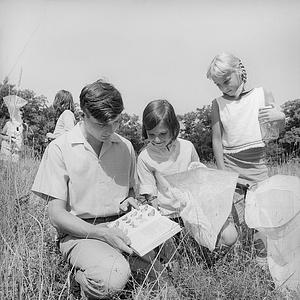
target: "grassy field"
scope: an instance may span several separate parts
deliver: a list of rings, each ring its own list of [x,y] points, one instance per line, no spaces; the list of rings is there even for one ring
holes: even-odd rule
[[[14,167],[0,161],[0,288],[0,299],[49,299],[71,299],[67,277],[69,269],[59,254],[54,242],[54,230],[49,223],[46,212],[46,203],[31,194],[30,190],[39,162],[31,158],[27,158]],[[299,295],[288,295],[275,289],[268,271],[263,271],[255,262],[251,246],[245,242],[240,242],[232,249],[211,268],[207,268],[200,254],[199,249],[187,238],[180,247],[181,258],[180,265],[172,270],[173,281],[179,296],[173,299],[281,299],[300,299]],[[163,289],[154,294],[150,294],[146,286],[135,285],[126,293],[120,296],[120,299],[171,299],[168,291]],[[287,174],[300,176],[300,168],[296,161],[288,164],[274,166],[270,168],[270,174]]]

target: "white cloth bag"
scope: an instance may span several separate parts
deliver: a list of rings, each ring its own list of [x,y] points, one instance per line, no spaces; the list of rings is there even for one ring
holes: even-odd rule
[[[277,287],[288,288],[294,290],[300,287],[300,178],[295,176],[283,175],[275,175],[258,184],[256,188],[249,190],[246,197],[245,212],[245,221],[250,228],[254,228],[266,236],[267,240],[268,262],[270,273]]]
[[[180,202],[180,209],[179,214],[183,221],[186,228],[199,244],[206,247],[212,251],[215,249],[218,235],[221,229],[228,217],[232,209],[233,197],[238,177],[237,173],[200,167],[183,172],[165,176],[156,174],[156,178],[168,191],[177,204]]]

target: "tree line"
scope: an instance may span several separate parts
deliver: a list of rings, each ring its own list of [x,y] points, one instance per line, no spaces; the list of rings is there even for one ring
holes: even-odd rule
[[[24,140],[25,147],[32,149],[35,155],[40,156],[43,152],[46,146],[45,137],[47,132],[53,132],[55,125],[55,112],[45,96],[41,95],[36,95],[34,91],[27,89],[17,89],[14,84],[10,84],[6,78],[0,85],[0,129],[2,128],[9,117],[8,111],[3,101],[4,96],[16,94],[29,102],[22,108],[23,116],[23,120],[27,125]],[[286,161],[290,159],[300,160],[300,99],[286,101],[281,107],[286,116],[285,130],[280,135],[276,141],[272,141],[267,144],[267,151],[268,159],[272,161]],[[196,149],[201,160],[205,161],[209,161],[213,160],[213,154],[211,136],[211,122],[210,118],[211,110],[211,105],[206,105],[201,108],[197,108],[196,111],[186,113],[178,116],[181,125],[180,136],[192,142]],[[146,143],[142,138],[141,130],[142,126],[138,116],[133,114],[123,113],[118,133],[125,137],[131,141],[137,154]],[[79,120],[81,116],[80,110],[77,103],[75,111],[75,117]]]

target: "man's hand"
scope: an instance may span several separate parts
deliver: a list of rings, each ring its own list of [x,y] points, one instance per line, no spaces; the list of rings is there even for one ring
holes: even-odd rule
[[[119,229],[117,228],[103,228],[103,224],[95,225],[97,227],[99,226],[103,232],[104,233],[102,238],[100,239],[102,240],[110,245],[114,248],[120,250],[121,252],[125,252],[129,254],[132,254],[132,250],[129,246],[131,243],[130,239]]]
[[[133,207],[134,208],[139,209],[138,202],[137,200],[132,197],[129,197],[124,200],[124,201],[120,203],[120,210],[122,210],[124,212],[128,211],[129,207]]]
[[[110,228],[104,223],[99,224],[95,225],[89,223],[83,220],[67,211],[67,202],[59,199],[54,199],[50,197],[48,205],[48,212],[51,224],[57,229],[62,232],[81,238],[87,238],[96,239],[104,242],[109,244],[114,248],[127,253],[131,255],[132,250],[129,246],[131,242],[129,238],[119,229],[115,228]]]

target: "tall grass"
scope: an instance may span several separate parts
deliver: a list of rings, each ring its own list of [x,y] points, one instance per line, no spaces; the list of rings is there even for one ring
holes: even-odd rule
[[[39,162],[31,157],[25,157],[19,163],[15,165],[0,161],[0,299],[31,299],[73,299],[69,291],[68,276],[68,266],[60,256],[55,245],[54,238],[55,233],[49,222],[46,212],[46,203],[33,195],[30,191]],[[140,286],[136,284],[126,293],[120,295],[120,299],[233,299],[287,299],[287,295],[275,290],[269,273],[256,265],[251,245],[246,244],[246,240],[238,243],[223,257],[218,260],[213,267],[207,268],[207,262],[203,258],[203,254],[190,238],[185,237],[178,250],[180,255],[179,263],[170,272],[178,294],[171,296],[167,289],[162,288],[153,295],[147,286]],[[300,176],[300,168],[296,163],[270,167],[270,174],[288,174]],[[210,255],[210,259],[214,259],[214,255]],[[299,299],[295,294],[294,299]]]
[[[60,278],[61,274],[58,269],[60,262],[60,257],[57,253],[53,241],[54,232],[48,221],[46,214],[46,205],[31,194],[30,191],[39,162],[33,159],[25,159],[16,164],[0,161],[1,166],[0,179],[0,241],[0,299],[58,299],[57,296],[60,293],[62,284],[64,279]]]

